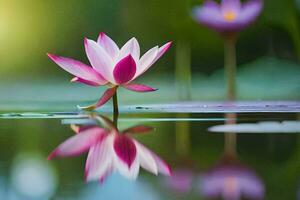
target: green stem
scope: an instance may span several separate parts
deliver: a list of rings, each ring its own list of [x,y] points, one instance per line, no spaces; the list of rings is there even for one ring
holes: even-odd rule
[[[113,122],[116,128],[117,128],[119,113],[118,105],[117,90],[116,90],[115,94],[113,96]]]
[[[175,68],[176,88],[179,96],[179,100],[189,100],[191,97],[191,89],[190,91],[191,85],[191,50],[189,42],[179,40],[176,44]]]
[[[235,48],[236,40],[235,36],[226,36],[224,42],[224,50],[225,68],[225,72],[226,88],[226,92],[227,100],[231,101],[235,100],[236,96],[236,50]]]

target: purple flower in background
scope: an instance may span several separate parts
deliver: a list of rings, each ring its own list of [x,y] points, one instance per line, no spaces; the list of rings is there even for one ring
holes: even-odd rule
[[[91,66],[85,64],[79,61],[68,58],[58,56],[48,53],[49,58],[62,68],[76,77],[70,81],[83,83],[92,86],[99,86],[106,85],[109,87],[97,103],[91,106],[83,107],[83,109],[92,110],[105,104],[116,92],[117,87],[120,86],[132,91],[141,92],[149,92],[157,90],[145,85],[132,83],[133,81],[149,69],[171,46],[171,41],[161,47],[157,46],[153,47],[142,56],[140,56],[140,47],[138,42],[135,37],[131,39],[120,49],[112,39],[102,32],[99,36],[97,41],[95,41],[85,38],[84,43],[86,53],[91,65]]]
[[[245,167],[235,164],[224,164],[219,166],[218,166],[203,174],[201,178],[202,178],[200,187],[202,195],[207,198],[216,198],[220,197],[226,200],[238,200],[244,197],[248,199],[264,199],[264,185],[261,179],[251,170]]]
[[[149,149],[134,139],[130,137],[130,134],[138,134],[150,131],[153,129],[145,126],[134,126],[124,131],[120,132],[115,128],[111,126],[109,130],[97,126],[79,127],[73,126],[73,130],[78,134],[68,139],[56,148],[48,157],[49,160],[55,157],[75,156],[88,151],[88,155],[85,170],[85,177],[86,181],[91,181],[98,180],[103,182],[105,178],[113,172],[117,171],[122,175],[130,179],[135,179],[138,175],[140,166],[148,171],[156,175],[159,173],[166,175],[170,175],[170,168],[162,159]],[[110,126],[112,122],[107,121]]]
[[[172,171],[172,176],[168,177],[164,180],[164,184],[167,188],[171,190],[177,194],[183,194],[188,193],[191,191],[194,177],[194,174],[192,170],[187,168],[180,168]]]
[[[202,6],[196,7],[193,11],[193,15],[196,21],[219,32],[236,32],[241,30],[245,28],[255,20],[261,12],[263,7],[263,0],[249,0],[245,3],[241,3],[240,0],[222,0],[220,5],[214,1],[210,0],[206,0]]]

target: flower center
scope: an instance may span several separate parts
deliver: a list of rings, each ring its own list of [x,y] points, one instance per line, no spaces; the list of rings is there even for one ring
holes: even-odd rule
[[[233,11],[225,11],[223,15],[224,19],[229,22],[231,22],[235,20],[237,16],[235,12]]]
[[[237,189],[238,185],[237,187],[238,184],[237,181],[235,177],[229,177],[225,179],[225,184],[224,182],[225,188],[224,186],[225,191],[227,191],[229,193],[234,193]]]

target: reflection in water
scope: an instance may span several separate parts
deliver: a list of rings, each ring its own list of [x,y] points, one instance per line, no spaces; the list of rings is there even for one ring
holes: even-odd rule
[[[168,165],[153,152],[133,138],[132,135],[144,133],[150,131],[152,128],[145,126],[135,126],[120,132],[115,124],[106,117],[100,116],[90,116],[93,118],[97,119],[98,122],[102,124],[102,127],[96,125],[79,127],[73,125],[72,128],[76,133],[76,135],[68,139],[60,145],[49,155],[49,159],[56,157],[75,156],[87,151],[89,151],[86,163],[85,174],[86,181],[93,181],[98,180],[102,182],[107,176],[116,171],[127,178],[132,179],[136,179],[138,175],[140,166],[152,173],[156,175],[159,173],[166,175],[170,175],[170,169]]]
[[[245,195],[245,190],[254,193],[253,190],[248,189],[251,184],[262,190],[262,183],[255,172],[239,163],[238,160],[243,160],[246,164],[251,163],[265,178],[268,193],[265,199],[274,199],[278,196],[282,199],[296,199],[297,180],[299,176],[299,146],[295,147],[294,143],[287,143],[278,136],[266,134],[256,135],[251,134],[243,135],[237,134],[238,140],[237,147],[239,155],[230,156],[226,152],[219,164],[212,166],[214,161],[218,160],[224,134],[212,134],[205,132],[207,126],[222,123],[218,121],[197,123],[193,122],[187,123],[162,122],[164,123],[146,122],[150,125],[156,125],[157,129],[154,135],[136,135],[142,131],[150,131],[151,127],[139,126],[126,130],[122,127],[130,127],[138,122],[121,121],[119,130],[123,130],[130,139],[135,138],[140,142],[145,141],[148,147],[152,147],[165,154],[176,168],[170,178],[169,187],[162,185],[168,177],[162,176],[158,178],[147,173],[140,174],[137,181],[128,180],[116,171],[100,187],[98,182],[86,184],[82,181],[83,163],[84,156],[68,160],[46,162],[44,155],[59,143],[69,136],[73,136],[66,126],[60,126],[57,120],[32,120],[24,121],[6,120],[1,125],[1,143],[2,149],[0,167],[0,199],[6,199],[10,200],[25,199],[30,195],[30,199],[43,199],[49,195],[45,192],[45,196],[41,197],[47,185],[50,189],[51,199],[117,199],[121,198],[127,199],[209,199],[208,195],[204,197],[198,196],[204,185],[200,185],[203,176],[198,175],[215,175],[214,181],[221,180],[221,175],[226,173],[228,178],[223,178],[224,188],[229,192],[224,196],[229,196],[235,189],[242,199],[252,199]],[[41,170],[41,167],[35,167],[37,162],[30,162],[36,158],[30,154],[21,160],[30,160],[29,164],[12,159],[20,152],[38,152],[42,155],[42,159],[37,159],[46,164],[45,168],[51,168],[51,164],[55,164],[59,173],[59,187],[54,181],[54,195],[47,175],[40,175],[47,170]],[[108,129],[103,122],[101,127],[95,125],[99,120],[90,120],[90,126],[86,126],[87,121],[85,117],[80,124],[79,120],[71,122],[85,126],[71,126],[78,135],[91,128],[96,127]],[[272,146],[274,155],[284,157],[283,161],[270,156],[267,143],[271,137],[275,138],[276,146]],[[232,146],[231,152],[235,152],[235,139],[227,137],[227,149]],[[173,133],[176,126],[177,131],[182,130],[182,134],[190,131],[189,137],[184,137],[178,132],[178,138],[174,138],[177,134]],[[222,191],[215,186],[210,188],[218,190],[218,199],[222,199]],[[286,152],[286,145],[291,146],[293,154]],[[285,136],[299,142],[298,138],[285,134]],[[180,138],[184,138],[184,142],[180,145]],[[19,189],[25,186],[30,189]],[[161,115],[151,115],[152,118]],[[180,146],[187,150],[183,152]],[[129,116],[138,117],[138,115],[128,115]],[[277,150],[277,144],[281,146]],[[32,181],[28,181],[28,175]],[[245,184],[240,186],[240,182]],[[31,196],[40,196],[35,198]],[[190,128],[186,127],[190,124]]]
[[[239,162],[236,149],[237,143],[237,134],[233,132],[226,132],[224,140],[224,153],[222,158],[219,163],[211,168],[200,176],[200,189],[202,196],[209,199],[214,198],[221,198],[227,200],[238,200],[244,197],[248,199],[264,199],[264,186],[262,180],[248,167],[243,165]],[[180,124],[176,123],[176,131],[180,130],[184,131],[180,134],[176,132],[177,155],[179,155],[181,162],[181,166],[174,170],[172,176],[166,179],[165,183],[168,188],[176,194],[185,195],[191,194],[193,190],[193,185],[197,176],[197,171],[196,171],[188,158],[189,156],[190,143],[189,139],[189,123]],[[236,114],[226,114],[226,125],[234,125],[236,122]],[[178,142],[179,136],[182,134],[186,134],[185,139]]]
[[[11,183],[15,191],[15,199],[47,199],[51,197],[56,191],[57,183],[57,176],[54,170],[42,157],[35,154],[26,154],[24,153],[18,156],[17,156],[14,162],[11,174],[12,180],[11,178]]]
[[[135,181],[131,181],[125,178],[117,173],[113,173],[110,177],[100,188],[98,183],[87,184],[79,194],[79,198],[75,199],[82,200],[116,200],[120,199],[129,200],[156,200],[161,199],[158,192],[142,178]]]
[[[188,121],[177,121],[175,124],[175,131],[176,149],[176,153],[181,157],[186,157],[189,155],[190,151],[190,122]],[[180,113],[176,115],[179,118],[188,118],[190,117],[189,114]]]
[[[300,121],[286,121],[280,122],[272,121],[267,121],[269,122],[248,123],[231,124],[219,125],[214,126],[209,128],[209,131],[216,132],[226,132],[247,133],[299,133],[300,131]]]
[[[181,196],[179,197],[185,196],[191,192],[195,175],[195,171],[192,166],[194,165],[193,161],[190,157],[190,150],[191,146],[190,137],[190,131],[191,129],[189,121],[177,121],[175,124],[175,138],[176,152],[178,164],[172,172],[172,176],[165,179],[163,183],[167,188],[175,194]],[[176,115],[179,118],[190,118],[189,114],[185,113],[180,113]],[[188,99],[189,93],[182,96]]]
[[[242,196],[251,199],[263,199],[264,195],[264,186],[262,182],[256,175],[252,170],[240,164],[229,161],[231,162],[222,161],[221,163],[214,167],[204,174],[203,174],[202,178],[201,191],[204,196],[208,198],[214,198],[221,197],[226,200],[236,200],[241,199]]]
[[[207,198],[214,198],[221,197],[226,200],[238,200],[244,197],[248,199],[264,199],[264,185],[261,179],[248,167],[243,165],[239,162],[237,153],[236,149],[237,139],[237,134],[233,132],[225,132],[224,150],[224,154],[220,162],[202,175],[201,178],[201,185],[200,187],[202,195]],[[226,116],[229,120],[226,121],[226,125],[229,126],[235,125],[236,121],[236,114],[227,114]]]
[[[176,194],[181,195],[186,195],[186,194],[191,192],[192,187],[195,174],[194,173],[190,168],[186,167],[184,168],[178,168],[173,170],[172,172],[172,176],[167,178],[164,182],[167,188]]]

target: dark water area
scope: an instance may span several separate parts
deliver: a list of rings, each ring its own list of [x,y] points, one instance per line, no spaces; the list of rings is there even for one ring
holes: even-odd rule
[[[300,125],[298,112],[262,113],[241,113],[237,114],[211,113],[143,113],[129,113],[120,115],[118,127],[123,130],[136,125],[144,125],[154,128],[150,133],[133,135],[134,139],[138,141],[154,152],[171,166],[172,176],[168,177],[161,174],[153,175],[141,168],[140,173],[136,181],[128,180],[116,172],[107,177],[103,183],[95,182],[85,184],[84,173],[86,154],[79,156],[48,161],[47,157],[51,151],[68,138],[75,134],[70,127],[76,124],[80,126],[97,124],[84,113],[71,112],[69,113],[18,113],[2,114],[0,122],[0,141],[1,145],[0,158],[0,193],[1,199],[121,199],[270,199],[299,199],[300,181]]]

